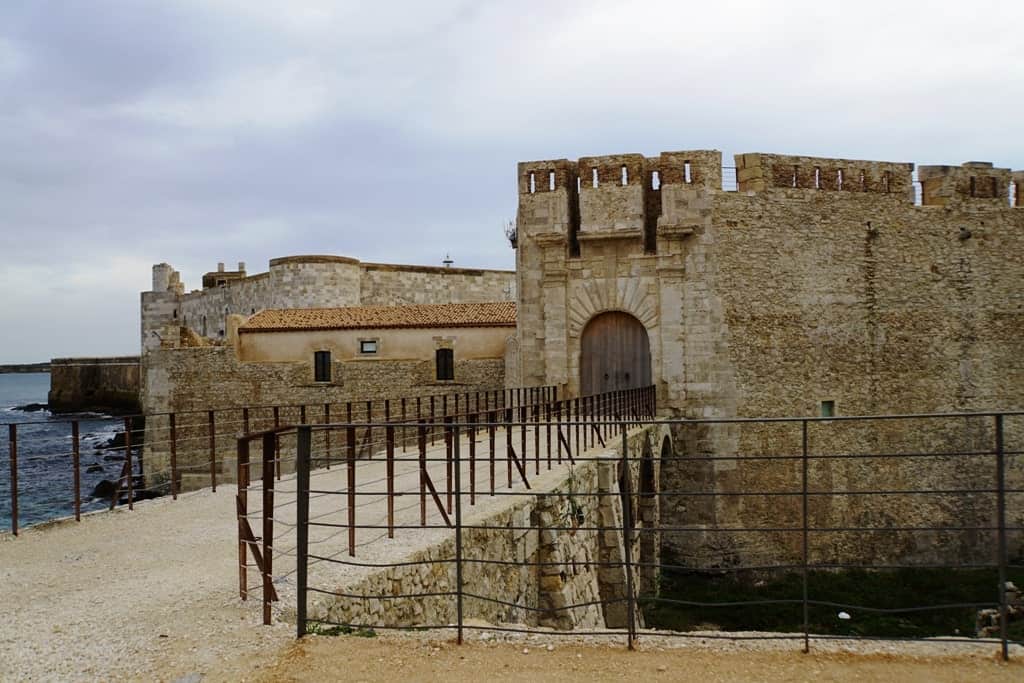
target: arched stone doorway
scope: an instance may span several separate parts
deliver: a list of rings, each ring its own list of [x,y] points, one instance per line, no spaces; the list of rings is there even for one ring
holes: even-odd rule
[[[643,324],[630,314],[618,311],[600,313],[588,322],[581,337],[580,376],[580,393],[585,396],[617,390],[647,386],[651,384],[651,355],[648,334]]]

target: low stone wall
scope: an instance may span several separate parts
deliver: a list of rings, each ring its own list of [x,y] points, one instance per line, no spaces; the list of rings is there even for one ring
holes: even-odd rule
[[[463,586],[465,619],[548,627],[564,630],[626,626],[626,593],[625,552],[622,530],[623,508],[621,460],[615,439],[607,449],[588,453],[585,461],[567,468],[554,483],[544,487],[546,495],[509,497],[500,510],[467,515],[463,535]],[[403,565],[381,569],[330,590],[361,598],[322,596],[310,604],[308,618],[336,623],[383,627],[445,626],[456,622],[456,574],[454,532],[445,540],[402,557]],[[635,429],[628,435],[630,490],[638,495],[643,460],[662,431],[659,426]],[[642,557],[640,516],[634,514],[633,563],[657,563],[657,557]],[[656,593],[656,573],[645,580],[644,572],[634,571],[634,595]],[[324,578],[311,579],[309,584],[323,588]],[[644,507],[633,497],[634,510]]]
[[[134,357],[84,358],[63,358],[53,359],[50,364],[51,386],[48,399],[50,410],[54,412],[74,412],[91,410],[104,411],[139,412],[140,370],[140,358]]]

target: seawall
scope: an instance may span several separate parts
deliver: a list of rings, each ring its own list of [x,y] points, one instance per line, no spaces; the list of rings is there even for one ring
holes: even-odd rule
[[[95,410],[122,412],[139,412],[139,356],[97,358],[65,358],[53,359],[50,364],[51,386],[48,399],[50,410],[56,413]]]

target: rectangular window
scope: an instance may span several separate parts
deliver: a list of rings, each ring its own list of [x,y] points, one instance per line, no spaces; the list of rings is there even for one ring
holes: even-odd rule
[[[437,349],[435,354],[436,376],[436,380],[454,380],[454,354],[452,349]]]
[[[377,340],[360,340],[360,348],[359,350],[360,354],[376,354],[378,349],[377,344]]]
[[[832,400],[821,401],[820,412],[821,417],[835,417],[835,402],[836,401]]]
[[[314,379],[318,382],[331,382],[331,353],[328,351],[316,351],[314,354]]]

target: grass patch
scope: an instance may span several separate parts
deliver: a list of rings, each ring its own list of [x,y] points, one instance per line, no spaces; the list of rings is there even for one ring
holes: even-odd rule
[[[376,631],[372,628],[337,625],[329,625],[318,622],[309,621],[306,625],[306,633],[312,635],[335,637],[344,635],[358,637],[372,638],[377,636]]]
[[[810,571],[808,579],[808,599],[865,607],[888,609],[957,603],[997,603],[998,576],[995,570],[900,569],[896,570]],[[948,608],[880,615],[855,607],[811,606],[809,610],[810,631],[815,634],[886,637],[975,636],[976,608]],[[796,632],[803,631],[802,604],[783,604],[710,607],[674,604],[654,598],[642,601],[646,626],[681,631],[698,630]],[[670,572],[662,575],[659,598],[702,603],[724,603],[757,600],[800,600],[802,596],[801,574],[793,572],[766,574],[734,573],[723,575],[693,572]],[[1009,638],[1024,641],[1024,622],[1010,622]],[[1020,586],[1024,580],[1024,571],[1010,571],[1007,578]],[[850,620],[840,619],[837,614],[842,611],[850,613]]]

